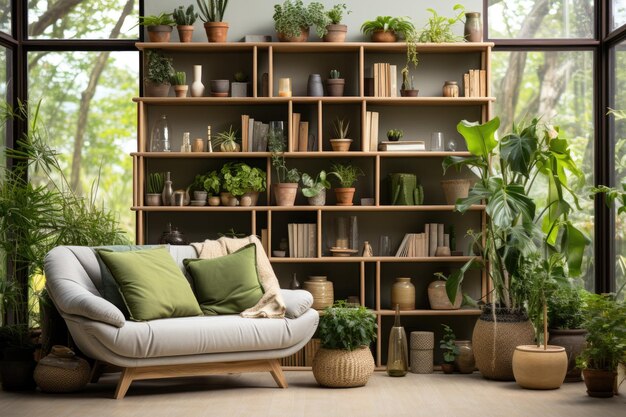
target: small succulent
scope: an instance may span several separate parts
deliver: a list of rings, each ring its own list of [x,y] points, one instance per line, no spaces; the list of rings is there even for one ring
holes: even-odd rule
[[[195,6],[191,5],[185,10],[183,6],[179,6],[172,14],[175,21],[178,26],[189,26],[194,24],[198,17],[198,14],[194,12],[194,7]]]
[[[340,71],[334,69],[330,71],[330,79],[339,79],[341,78],[341,74]]]
[[[396,141],[400,140],[403,136],[403,131],[399,129],[391,129],[387,131],[387,135],[388,139],[392,141]]]

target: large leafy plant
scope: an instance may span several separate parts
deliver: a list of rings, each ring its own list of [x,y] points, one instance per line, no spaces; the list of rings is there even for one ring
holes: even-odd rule
[[[548,297],[548,321],[550,328],[557,329],[578,329],[582,328],[583,322],[583,312],[585,304],[584,300],[587,293],[585,290],[570,284],[559,287]]]
[[[326,308],[320,318],[318,330],[318,335],[321,340],[321,347],[328,349],[339,349],[352,351],[363,346],[367,346],[376,339],[376,334],[377,327],[375,315],[369,310],[362,306],[353,307],[348,305],[345,301],[341,300],[336,302],[333,306]]]
[[[279,33],[281,33],[287,37],[298,37],[303,29],[307,29],[312,26],[316,26],[316,33],[320,38],[327,34],[326,26],[332,21],[325,11],[323,4],[319,2],[312,2],[305,6],[302,0],[285,0],[282,5],[278,4],[274,5],[274,13],[273,17],[275,24],[275,30]]]
[[[439,15],[433,8],[427,8],[427,11],[431,13],[431,14],[426,25],[419,35],[419,42],[425,42],[439,43],[448,42],[457,42],[463,39],[463,37],[454,35],[452,31],[452,26],[458,22],[460,22],[465,12],[464,6],[457,4],[452,8],[457,14],[454,16],[449,18]]]
[[[172,59],[166,57],[159,51],[147,50],[147,72],[146,79],[155,84],[170,84],[171,79],[175,74],[175,70],[172,64]]]
[[[456,128],[464,138],[471,157],[447,157],[443,163],[444,172],[451,167],[468,167],[479,177],[466,198],[457,200],[456,210],[463,213],[475,204],[485,203],[488,222],[485,231],[474,235],[475,241],[494,287],[495,300],[510,308],[522,307],[525,295],[516,293],[516,280],[520,280],[519,267],[534,253],[540,249],[547,259],[551,253],[560,253],[566,262],[569,276],[580,276],[583,253],[590,240],[568,219],[573,210],[580,209],[576,193],[572,191],[568,177],[582,185],[583,174],[571,158],[568,140],[560,137],[557,129],[541,124],[537,118],[526,125],[516,125],[511,133],[497,141],[495,134],[501,121],[497,117],[483,124],[461,121]],[[467,268],[462,268],[447,281],[448,295],[452,301]],[[530,192],[540,179],[546,183],[547,191],[544,199],[534,198]],[[571,205],[566,199],[566,195],[570,195]]]
[[[248,192],[254,191],[261,192],[266,190],[266,173],[258,168],[250,166],[244,163],[237,163],[231,162],[225,164],[222,168],[220,172],[222,179],[222,185],[224,190],[236,197],[241,196]]]

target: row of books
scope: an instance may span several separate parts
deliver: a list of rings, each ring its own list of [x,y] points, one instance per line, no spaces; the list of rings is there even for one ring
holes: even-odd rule
[[[399,247],[396,253],[395,257],[431,257],[435,256],[437,247],[450,247],[449,234],[444,233],[444,224],[436,223],[426,223],[423,233],[410,233],[406,234]]]
[[[242,135],[241,148],[242,152],[265,152],[267,149],[267,138],[269,130],[269,124],[263,123],[260,121],[256,121],[248,115],[241,115],[241,129]]]
[[[464,75],[464,97],[487,97],[486,70],[469,70],[469,72]]]
[[[316,150],[315,135],[309,135],[309,122],[301,120],[301,114],[297,113],[292,113],[291,136],[292,140],[291,145],[291,150],[294,152],[303,152]]]
[[[397,66],[386,63],[373,63],[374,92],[374,97],[398,97],[397,71]]]
[[[317,256],[317,224],[288,223],[288,230],[289,257],[294,258],[313,258]]]

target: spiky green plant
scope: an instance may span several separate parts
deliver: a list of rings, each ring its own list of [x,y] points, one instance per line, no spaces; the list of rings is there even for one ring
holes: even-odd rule
[[[178,8],[173,11],[172,15],[175,21],[178,26],[189,26],[194,24],[198,17],[198,14],[195,12],[193,4],[185,10],[183,6],[179,6]]]
[[[348,137],[350,122],[351,121],[344,119],[346,118],[340,119],[338,116],[333,122],[333,129],[335,133],[335,139],[344,139]]]
[[[158,194],[162,192],[164,187],[164,174],[161,172],[153,172],[148,175],[147,182],[147,193],[154,194]]]
[[[228,0],[197,0],[197,4],[200,11],[200,17],[203,22],[222,22],[224,17],[225,11],[228,5]]]
[[[340,71],[334,69],[332,70],[331,70],[329,74],[331,80],[332,79],[339,79],[341,78],[341,74]]]
[[[172,85],[186,85],[186,73],[183,71],[176,71],[171,80]]]
[[[336,163],[332,165],[333,172],[335,172],[340,184],[342,188],[350,188],[358,181],[358,177],[366,175],[360,168],[350,164],[344,164]]]

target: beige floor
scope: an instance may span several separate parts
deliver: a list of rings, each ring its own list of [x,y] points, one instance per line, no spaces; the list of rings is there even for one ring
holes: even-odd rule
[[[115,375],[106,375],[98,385],[91,384],[85,391],[76,394],[56,395],[36,392],[19,394],[0,391],[0,417],[40,416],[53,417],[141,416],[154,417],[191,417],[195,416],[228,417],[356,417],[381,416],[492,417],[534,416],[541,417],[561,416],[572,417],[626,417],[626,397],[622,395],[609,399],[596,399],[587,397],[583,383],[565,384],[561,389],[553,391],[530,391],[519,388],[515,383],[486,381],[476,373],[472,375],[418,375],[410,374],[403,378],[391,378],[380,372],[375,373],[366,387],[353,389],[324,389],[317,386],[311,372],[286,372],[290,388],[283,390],[276,388],[269,374],[256,374],[177,379],[166,381],[141,381],[133,383],[126,398],[118,401],[110,399],[116,383]]]

